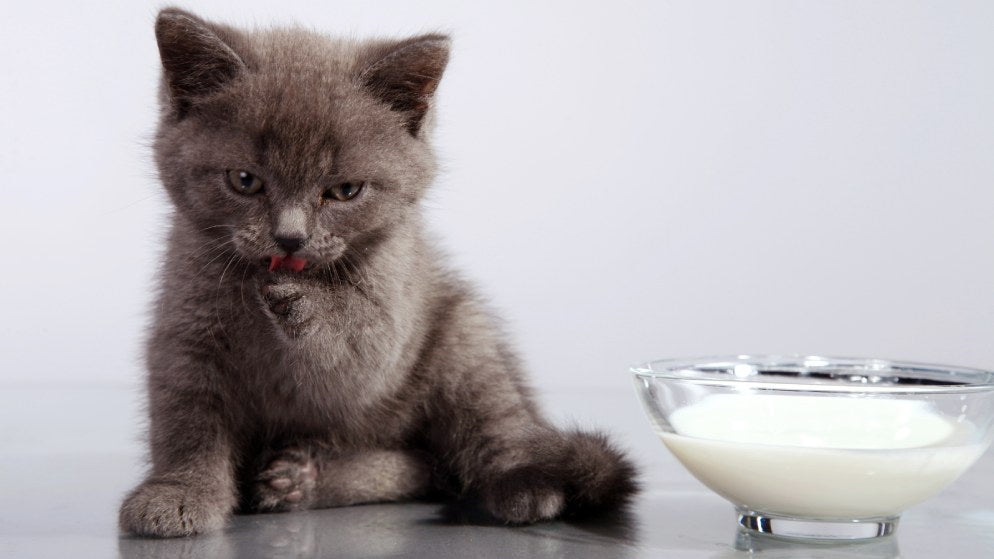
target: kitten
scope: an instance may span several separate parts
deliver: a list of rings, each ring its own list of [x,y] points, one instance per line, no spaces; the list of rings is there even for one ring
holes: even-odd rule
[[[160,177],[175,207],[147,351],[151,463],[147,479],[127,496],[120,510],[121,529],[141,535],[181,536],[219,529],[233,511],[279,511],[409,499],[446,491],[454,497],[476,499],[497,520],[515,525],[624,505],[636,488],[633,465],[599,434],[558,431],[541,416],[522,377],[518,361],[472,288],[444,266],[435,248],[426,241],[419,201],[431,185],[436,166],[429,140],[432,97],[448,59],[449,39],[430,34],[397,41],[334,40],[298,29],[245,32],[170,7],[159,14],[155,28],[163,68],[161,121],[154,143]]]

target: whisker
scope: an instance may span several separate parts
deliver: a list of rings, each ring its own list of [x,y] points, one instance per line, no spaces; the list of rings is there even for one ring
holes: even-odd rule
[[[349,283],[354,286],[358,286],[365,282],[361,273],[354,263],[349,255],[344,255],[342,259],[344,269],[348,273],[349,279]],[[353,275],[358,276],[358,282],[354,279]]]
[[[223,324],[220,316],[219,301],[221,293],[222,282],[227,271],[231,265],[238,257],[238,253],[233,253],[229,258],[219,278],[216,290],[214,306],[215,306],[215,316],[219,324]]]
[[[199,230],[199,232],[203,232],[207,231],[211,229],[225,227],[231,229],[238,229],[238,227],[233,225],[223,224],[215,224],[217,225],[212,225]]]
[[[215,256],[208,262],[199,270],[197,275],[200,275],[204,273],[208,267],[220,258],[226,254],[226,250],[222,249],[219,254]],[[232,252],[233,256],[237,256],[237,253]]]
[[[188,256],[188,259],[191,260],[220,248],[225,247],[226,245],[235,243],[233,239],[219,239],[202,244],[199,249]]]
[[[222,242],[234,240],[229,237],[223,237],[211,238],[207,239],[200,245],[201,247],[215,245]]]
[[[238,253],[232,253],[227,262],[219,278],[218,287],[217,286],[218,293],[221,286],[225,275],[227,271],[231,265],[238,257]]]
[[[362,267],[353,259],[353,255],[347,254],[343,256],[343,258],[345,265],[351,267],[354,274],[359,277],[359,281],[352,283],[357,286],[365,284],[371,287],[376,287],[371,280],[367,270]]]
[[[251,266],[251,262],[246,259],[240,259],[244,267],[243,271],[242,276],[239,283],[239,288],[240,296],[243,308],[247,314],[251,314],[251,311],[248,307],[246,303],[244,293],[245,277]]]
[[[336,264],[341,273],[344,282],[352,285],[353,281],[350,274],[345,262],[344,255],[336,261]]]

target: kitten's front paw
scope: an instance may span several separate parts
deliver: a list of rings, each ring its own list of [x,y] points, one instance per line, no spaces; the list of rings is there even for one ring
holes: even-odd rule
[[[483,503],[488,512],[497,519],[512,524],[527,524],[554,518],[564,510],[565,496],[562,488],[536,470],[529,468],[522,468],[507,472],[487,485],[482,492]]]
[[[317,475],[317,466],[308,451],[303,449],[288,448],[275,455],[265,469],[259,473],[253,486],[253,509],[262,512],[300,510],[308,508],[313,501]]]
[[[310,288],[303,284],[287,280],[262,285],[260,292],[266,311],[273,320],[290,339],[295,339],[308,335],[313,329],[313,297],[308,296]]]
[[[197,487],[177,482],[168,482],[146,481],[128,495],[121,507],[119,515],[119,525],[122,530],[141,536],[172,537],[186,536],[213,531],[222,527],[231,508],[231,503]]]

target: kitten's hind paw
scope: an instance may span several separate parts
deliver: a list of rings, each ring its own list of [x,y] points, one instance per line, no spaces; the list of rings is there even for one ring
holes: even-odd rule
[[[555,518],[562,513],[565,503],[565,495],[563,489],[534,468],[520,468],[506,473],[483,489],[482,495],[485,508],[497,519],[510,524],[527,524]]]
[[[266,467],[257,475],[252,488],[253,493],[251,505],[254,510],[261,512],[275,512],[308,509],[313,502],[317,475],[317,465],[308,451],[294,448],[288,448],[276,454]]]

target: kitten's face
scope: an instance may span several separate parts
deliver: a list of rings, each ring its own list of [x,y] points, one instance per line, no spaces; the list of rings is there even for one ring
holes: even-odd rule
[[[246,99],[237,89],[213,101],[209,110],[225,115],[217,119],[190,115],[171,132],[179,148],[169,156],[169,166],[178,176],[186,213],[208,237],[230,239],[241,257],[268,266],[273,256],[284,256],[296,241],[299,245],[292,254],[308,262],[308,269],[335,261],[350,247],[357,248],[412,212],[431,172],[426,145],[411,137],[385,107],[371,101],[364,102],[359,115],[346,115],[331,103],[317,103],[305,97],[279,104],[275,89]],[[244,87],[252,87],[258,80],[245,79]],[[298,79],[295,85],[310,89]]]
[[[410,217],[434,173],[434,162],[422,130],[430,96],[444,66],[447,50],[444,39],[432,36],[402,43],[357,44],[333,41],[301,31],[276,31],[251,35],[209,24],[178,11],[175,20],[156,27],[164,66],[164,114],[155,145],[161,175],[179,211],[207,240],[232,247],[239,256],[264,268],[277,266],[280,261],[295,262],[306,271],[317,271],[348,254],[357,257],[388,235],[392,226]],[[213,57],[216,73],[204,76],[203,59]],[[411,84],[410,72],[432,79]]]

